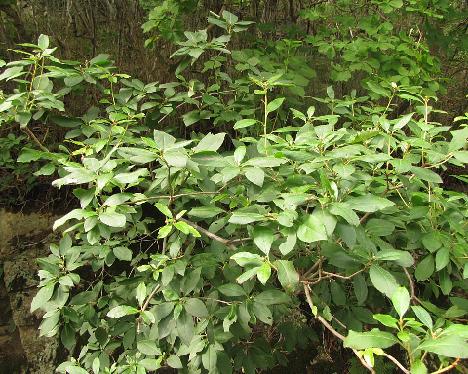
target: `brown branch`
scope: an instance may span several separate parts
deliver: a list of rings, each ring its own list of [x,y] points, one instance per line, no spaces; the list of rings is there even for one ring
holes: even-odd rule
[[[28,127],[26,127],[22,129],[28,136],[28,137],[36,143],[42,151],[47,152],[49,152],[48,148],[44,146],[41,142]]]
[[[407,278],[409,282],[411,299],[419,303],[421,303],[421,300],[416,296],[415,292],[415,288],[414,283],[412,279],[411,275],[405,267],[403,267],[403,269]]]
[[[324,274],[332,278],[334,277],[337,278],[348,280],[359,274],[367,269],[367,267],[365,267],[355,272],[348,276],[344,276],[340,274],[332,273],[326,271],[322,271],[322,274]]]
[[[216,195],[220,190],[213,192],[206,192],[202,191],[189,193],[182,193],[174,195],[161,195],[153,196],[136,200],[130,202],[133,204],[143,203],[149,201],[154,200],[169,199],[174,199],[182,197],[201,195]]]
[[[371,212],[367,212],[360,220],[360,224],[362,225],[367,219],[371,214]]]
[[[303,278],[306,278],[316,270],[319,266],[321,264],[322,258],[320,257],[314,264],[314,265],[303,274]]]
[[[230,240],[221,237],[211,232],[195,223],[183,218],[178,219],[182,221],[191,226],[211,239],[216,241],[228,247],[229,249],[234,250],[237,248],[234,244],[240,243],[251,240],[250,238],[246,238]]]
[[[460,361],[461,360],[460,358],[456,358],[456,360],[450,365],[446,367],[433,372],[430,374],[440,374],[448,371],[456,367]]]
[[[317,319],[336,337],[342,341],[344,341],[345,337],[338,332],[322,317],[317,315],[316,318]],[[370,371],[370,373],[375,374],[375,372],[373,368],[363,359],[355,349],[352,349],[353,353],[357,356],[360,361],[362,365]],[[304,290],[304,292],[308,303],[312,311],[313,307],[313,303],[311,298],[309,289],[307,284],[303,284]]]
[[[149,296],[147,298],[144,304],[143,305],[141,310],[142,312],[145,311],[148,306],[150,301],[156,293],[160,289],[160,285],[157,285],[153,290]]]
[[[345,340],[345,337],[337,331],[331,326],[329,322],[322,317],[318,315],[316,317],[334,336],[343,341]],[[383,355],[392,361],[396,365],[406,374],[410,374],[410,371],[403,366],[395,357],[383,352],[382,356]],[[376,374],[374,370],[359,354],[356,349],[352,349],[353,352],[358,358],[361,362],[363,366],[367,368],[372,374]],[[313,304],[310,293],[308,285],[304,283],[303,285],[306,298],[311,310],[313,309]],[[459,363],[456,361],[450,366],[453,367]],[[438,374],[444,372],[442,371],[435,373],[431,374]],[[342,323],[337,320],[340,324],[340,325],[344,326]]]
[[[389,359],[396,365],[406,374],[410,374],[410,371],[405,368],[395,357],[384,352],[381,354]]]

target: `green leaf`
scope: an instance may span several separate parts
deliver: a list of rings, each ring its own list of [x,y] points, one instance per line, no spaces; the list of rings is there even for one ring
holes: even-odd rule
[[[438,250],[436,254],[435,263],[436,271],[439,271],[444,268],[449,264],[450,260],[450,253],[448,248],[446,247],[442,247],[442,248]]]
[[[238,17],[232,13],[226,10],[223,10],[222,13],[223,20],[224,18],[228,24],[233,25],[238,22]]]
[[[421,343],[417,348],[419,350],[425,351],[448,357],[459,358],[465,359],[468,358],[468,345],[464,339],[454,335],[447,335],[436,339],[426,340]]]
[[[346,202],[350,208],[358,211],[372,213],[389,207],[395,204],[387,199],[370,194],[366,195],[357,197],[353,197],[346,201]]]
[[[153,135],[154,141],[158,149],[162,150],[166,150],[172,146],[176,143],[176,138],[173,136],[163,131],[158,130],[154,130]]]
[[[375,256],[376,259],[383,261],[395,261],[399,265],[403,267],[409,267],[414,264],[414,260],[410,253],[406,251],[396,250],[390,249],[388,250],[383,250],[378,252]]]
[[[132,315],[136,314],[140,311],[139,310],[133,307],[124,305],[120,305],[120,306],[115,307],[112,309],[107,313],[107,317],[112,318],[120,318],[128,315]]]
[[[104,206],[117,206],[122,204],[131,199],[133,195],[129,193],[119,193],[111,196],[107,198],[103,205]]]
[[[193,208],[187,213],[188,215],[200,218],[212,218],[219,214],[224,212],[224,210],[215,206],[200,206],[202,207],[197,207]]]
[[[246,152],[246,147],[242,145],[237,148],[236,149],[234,152],[234,158],[235,162],[239,165],[241,163],[245,156]]]
[[[265,174],[263,170],[260,168],[252,167],[254,168],[249,168],[245,171],[245,175],[248,180],[258,186],[261,187],[263,186]]]
[[[296,234],[292,234],[287,236],[286,242],[280,244],[279,249],[282,255],[284,255],[284,256],[290,253],[294,248],[296,244],[297,240],[296,241],[297,237]]]
[[[243,119],[238,121],[234,124],[233,128],[236,130],[243,128],[249,127],[256,124],[258,121],[255,119]]]
[[[385,326],[393,328],[398,329],[398,319],[395,318],[389,315],[377,314],[372,316],[374,317],[373,318],[378,321]]]
[[[166,361],[168,366],[169,366],[175,369],[182,369],[183,367],[182,363],[179,357],[175,355],[172,355],[168,357]]]
[[[210,133],[209,133],[202,139],[201,139],[197,146],[196,145],[193,149],[194,152],[209,151],[217,151],[221,146],[224,141],[225,135],[227,134],[223,133],[214,134]]]
[[[270,263],[264,262],[260,267],[256,268],[256,274],[257,278],[262,284],[266,284],[271,275],[271,266],[268,264]]]
[[[161,239],[166,237],[172,232],[173,226],[174,225],[166,225],[162,227],[158,230],[158,238]]]
[[[239,265],[244,267],[249,265],[260,266],[263,262],[261,257],[257,254],[252,253],[248,252],[240,252],[231,256],[232,261],[233,260]]]
[[[419,359],[418,359],[414,361],[413,362],[411,368],[411,374],[428,374],[428,372],[427,368],[423,362]]]
[[[201,234],[194,228],[190,225],[185,222],[181,221],[177,221],[179,222],[174,223],[174,227],[175,227],[180,231],[187,235],[191,234],[192,235],[195,237],[201,237]]]
[[[22,75],[23,73],[23,67],[21,66],[12,66],[14,67],[10,67],[4,70],[2,74],[0,74],[0,81],[2,80],[6,80],[8,81],[12,79]]]
[[[207,349],[205,353],[202,356],[202,362],[203,366],[209,373],[213,373],[216,372],[217,352],[215,345],[211,344],[210,344]]]
[[[432,255],[427,255],[416,267],[415,272],[414,274],[417,281],[422,281],[426,280],[434,273],[435,267],[434,259]]]
[[[141,178],[145,176],[149,173],[147,169],[139,169],[132,172],[126,173],[120,173],[114,176],[113,180],[121,184],[133,184],[139,182]]]
[[[257,275],[257,271],[259,270],[260,266],[258,266],[256,267],[250,268],[243,273],[238,277],[236,279],[237,282],[241,284],[251,279],[252,277]]]
[[[78,366],[69,366],[68,368],[67,366],[66,372],[69,374],[88,374],[88,371]]]
[[[225,295],[225,296],[232,297],[244,296],[247,294],[246,293],[242,286],[232,283],[227,283],[229,284],[225,284],[218,287],[218,291]]]
[[[157,347],[156,342],[153,340],[141,340],[137,342],[137,347],[138,351],[146,355],[152,356],[153,355],[159,355],[161,354],[161,350]]]
[[[395,229],[395,225],[391,222],[387,220],[373,218],[368,221],[366,225],[366,229],[370,235],[379,236],[387,236],[391,234],[392,234]]]
[[[140,282],[136,289],[136,298],[138,302],[139,306],[142,306],[144,302],[146,297],[147,291],[145,283],[141,282]]]
[[[94,374],[99,374],[100,364],[100,362],[99,357],[95,357],[92,364],[92,369]]]
[[[298,218],[298,214],[296,211],[291,209],[287,209],[280,212],[277,217],[277,222],[286,227],[291,227],[294,225],[294,221]]]
[[[318,218],[317,216],[313,215],[308,215],[306,219],[303,224],[298,227],[297,236],[298,239],[306,243],[310,243],[318,241],[327,240],[328,238],[327,232],[325,227],[323,221]]]
[[[25,128],[28,124],[32,117],[32,114],[29,112],[17,112],[17,113],[15,116],[15,121],[19,123],[20,127],[21,128]]]
[[[396,130],[400,129],[407,125],[412,118],[414,112],[407,114],[404,116],[398,119],[396,123],[395,124],[393,129]]]
[[[466,164],[468,163],[468,151],[455,151],[454,153],[453,151],[453,156],[459,161]]]
[[[272,314],[270,310],[267,306],[263,304],[258,302],[254,302],[253,305],[253,311],[256,317],[257,318],[261,321],[269,325],[272,325],[273,321],[273,319]]]
[[[372,92],[377,94],[380,96],[382,96],[386,97],[390,95],[390,93],[382,87],[378,85],[371,81],[366,82],[366,83],[368,87]]]
[[[358,305],[362,305],[367,298],[368,294],[368,288],[367,283],[365,277],[361,274],[357,274],[353,279],[353,287],[356,298],[358,302]]]
[[[405,287],[399,286],[394,292],[391,297],[391,300],[396,311],[400,317],[401,319],[405,315],[410,305],[410,296],[408,291]]]
[[[254,297],[254,301],[268,306],[269,305],[288,303],[291,301],[288,295],[281,291],[275,289],[271,289],[266,291],[262,292]]]
[[[133,256],[133,255],[132,251],[128,248],[123,246],[119,246],[114,248],[113,247],[113,252],[116,258],[122,261],[131,261]]]
[[[49,38],[47,35],[41,34],[38,39],[38,45],[41,50],[44,50],[48,48],[49,46]]]
[[[187,274],[187,273],[184,274],[184,278],[180,288],[181,291],[186,295],[193,291],[197,286],[200,280],[201,273],[202,269],[201,267],[197,267],[197,268]]]
[[[171,210],[165,205],[161,203],[156,203],[154,204],[157,209],[167,217],[169,218],[173,218],[173,216]]]
[[[344,341],[344,347],[351,348],[359,350],[370,348],[381,348],[383,349],[388,348],[398,343],[398,339],[390,333],[381,331],[377,329],[373,329],[368,332],[357,332],[350,330],[348,335]]]
[[[74,328],[72,328],[70,324],[66,323],[67,324],[64,324],[61,330],[60,337],[62,343],[67,350],[71,352],[76,343],[75,331]]]
[[[285,99],[284,97],[280,98],[277,98],[267,104],[266,112],[269,113],[270,113],[278,109],[283,103]]]
[[[260,226],[255,226],[253,232],[253,239],[255,244],[261,251],[267,255],[269,254],[271,247],[271,246],[275,239],[274,234],[274,232],[270,229],[266,227]]]
[[[137,148],[131,147],[122,147],[118,149],[119,156],[120,155],[127,160],[131,161],[131,162],[139,164],[143,164],[151,162],[158,158],[157,154],[151,150]],[[134,174],[143,170],[147,169],[140,169],[130,173],[122,173],[125,174]],[[125,183],[130,183],[129,181]]]
[[[184,305],[185,310],[191,315],[198,318],[205,318],[209,316],[208,310],[204,303],[200,299],[196,298],[189,298]]]
[[[161,366],[161,362],[163,358],[162,356],[158,358],[145,358],[141,360],[139,360],[139,364],[143,366],[146,370],[153,371],[154,371],[158,370]]]
[[[229,223],[243,225],[258,221],[264,220],[264,216],[258,213],[241,211],[237,211],[232,214],[232,215],[229,220]]]
[[[442,246],[441,235],[440,237],[439,232],[435,231],[431,231],[423,235],[422,242],[422,243],[426,249],[430,252],[434,252]]]
[[[33,312],[38,309],[43,307],[51,298],[54,292],[55,284],[56,283],[49,283],[41,288],[38,292],[34,297],[31,303],[30,312]]]
[[[278,260],[274,263],[276,267],[278,275],[278,279],[285,290],[290,291],[290,292],[294,291],[299,282],[299,275],[294,267],[292,261],[282,260]]]
[[[194,110],[187,113],[182,116],[183,121],[186,127],[187,125],[187,127],[201,120],[200,112],[198,110]]]
[[[414,313],[419,320],[427,327],[432,330],[433,328],[433,323],[432,319],[430,315],[425,309],[420,306],[412,306],[411,308]]]
[[[271,167],[269,168],[277,167],[287,162],[288,162],[288,160],[283,158],[269,157],[256,157],[249,160],[244,163],[245,166],[266,167]]]
[[[330,209],[330,213],[341,217],[347,221],[350,224],[354,226],[358,226],[360,223],[359,217],[357,215],[347,204],[343,203],[333,203]]]
[[[188,158],[186,154],[179,150],[168,150],[170,151],[166,151],[163,155],[164,160],[166,161],[169,166],[171,166],[179,168],[183,168],[187,166]]]
[[[413,166],[411,169],[415,176],[420,179],[428,182],[437,183],[443,183],[442,179],[438,174],[433,171],[429,169],[418,167]]]
[[[388,297],[391,297],[395,291],[397,289],[398,285],[394,277],[388,271],[377,265],[373,264],[370,268],[369,272],[371,281],[374,287],[379,291],[384,294]]]
[[[124,227],[126,223],[126,215],[111,211],[106,211],[104,212],[99,214],[99,220],[103,223],[108,226],[120,228],[120,227]]]

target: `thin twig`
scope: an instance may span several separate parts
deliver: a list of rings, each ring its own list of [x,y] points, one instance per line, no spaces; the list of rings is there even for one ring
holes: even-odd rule
[[[303,274],[303,278],[306,278],[318,268],[322,260],[321,256],[314,264],[314,265]]]
[[[365,267],[355,272],[348,276],[344,276],[339,274],[327,272],[328,271],[322,271],[322,274],[324,274],[330,277],[334,277],[342,279],[348,280],[359,274],[367,269],[367,267]]]
[[[147,298],[144,304],[143,305],[141,310],[142,312],[145,311],[148,306],[150,301],[156,293],[157,292],[159,291],[160,287],[160,285],[157,285],[153,290],[149,296]]]
[[[30,138],[31,139],[38,145],[41,150],[45,152],[49,152],[48,148],[44,146],[41,142],[35,135],[28,127],[26,127],[22,129]]]
[[[317,315],[316,317],[333,335],[342,341],[344,341],[345,337],[338,332],[322,317]],[[363,359],[355,349],[352,349],[353,352],[358,358],[364,367],[368,369],[372,374],[376,374],[373,368]],[[307,284],[304,284],[304,290],[307,301],[312,311],[313,307],[313,303],[311,298],[309,289]]]
[[[155,200],[172,199],[172,200],[177,198],[190,196],[203,195],[214,195],[218,194],[219,190],[218,191],[212,192],[206,192],[202,191],[187,193],[183,193],[172,195],[161,195],[153,196],[136,200],[130,202],[130,203],[135,204],[143,203],[148,201]]]
[[[384,352],[381,354],[389,359],[396,365],[406,374],[410,374],[410,371],[405,368],[395,357]]]
[[[460,361],[461,360],[460,358],[456,358],[456,360],[450,365],[446,367],[433,372],[430,374],[440,374],[448,371],[456,367]]]
[[[226,246],[232,250],[235,250],[236,248],[235,244],[250,240],[250,238],[246,238],[230,240],[221,237],[211,232],[195,223],[183,218],[178,219],[182,221],[191,226],[211,239],[212,239]]]
[[[419,303],[421,303],[420,299],[416,296],[415,292],[415,288],[414,283],[412,279],[411,275],[406,268],[403,267],[403,269],[407,278],[409,282],[411,299],[418,302]]]

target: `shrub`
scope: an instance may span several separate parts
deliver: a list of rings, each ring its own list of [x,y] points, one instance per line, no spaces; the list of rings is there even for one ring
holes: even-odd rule
[[[71,186],[80,205],[55,222],[54,229],[62,231],[62,240],[50,246],[51,254],[39,260],[40,289],[30,308],[46,312],[40,329],[43,336],[59,335],[70,356],[57,370],[70,373],[145,373],[166,366],[186,372],[253,372],[284,363],[286,354],[316,339],[310,320],[314,319],[344,343],[370,372],[381,357],[389,360],[406,372],[419,373],[455,366],[467,355],[468,328],[459,321],[468,312],[463,296],[467,286],[466,195],[445,189],[438,171],[450,164],[463,167],[467,162],[466,140],[468,128],[462,125],[456,130],[432,121],[434,97],[422,96],[420,87],[393,84],[382,88],[385,104],[353,93],[340,99],[329,86],[326,98],[317,98],[318,106],[291,107],[294,93],[285,72],[266,73],[259,67],[232,72],[228,67],[230,34],[248,26],[226,11],[215,23],[229,33],[208,41],[206,31],[188,33],[175,55],[183,57],[175,83],[145,83],[116,72],[105,55],[83,64],[55,59],[47,37],[41,36],[37,45],[25,45],[31,52],[22,60],[9,63],[0,78],[16,82],[16,88],[1,101],[1,123],[18,123],[38,146],[24,149],[17,162],[46,161],[41,171],[60,174],[53,186]],[[51,152],[28,128],[32,121],[69,127],[63,142]],[[63,97],[82,92],[89,84],[96,93],[96,104],[80,117],[68,116]],[[208,56],[204,62],[208,83],[183,77],[190,62],[197,65],[201,55]],[[408,100],[413,111],[393,119],[394,100]],[[144,207],[154,208],[152,214],[144,213]]]

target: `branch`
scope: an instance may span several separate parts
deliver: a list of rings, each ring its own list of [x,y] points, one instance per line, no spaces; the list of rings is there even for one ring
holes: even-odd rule
[[[251,240],[250,238],[246,238],[230,240],[221,237],[211,232],[195,223],[190,221],[183,218],[178,219],[182,221],[191,226],[211,239],[216,241],[228,247],[229,249],[234,250],[237,248],[234,244],[240,243]]]
[[[414,283],[412,279],[411,275],[406,268],[403,267],[403,269],[407,278],[409,282],[411,299],[419,303],[421,303],[420,299],[416,296],[415,292],[415,288]]]
[[[448,371],[456,367],[460,361],[461,360],[460,358],[456,358],[456,360],[450,365],[446,367],[433,372],[430,374],[440,374]]]
[[[25,127],[23,130],[29,137],[32,140],[38,145],[41,150],[45,152],[49,152],[48,148],[44,146],[41,142],[28,127]]]
[[[197,191],[189,193],[182,193],[174,195],[163,195],[151,196],[149,197],[136,200],[129,202],[132,204],[137,204],[142,203],[153,200],[169,199],[174,199],[182,197],[192,196],[203,195],[216,195],[219,191],[220,190],[212,192],[198,191]]]
[[[388,354],[384,352],[383,353],[382,355],[386,357],[392,361],[396,365],[406,374],[410,374],[410,371],[407,370],[395,357]]]
[[[303,274],[303,278],[306,278],[316,270],[319,266],[322,260],[322,259],[320,256],[319,258],[310,269],[309,269]]]
[[[322,317],[317,315],[316,317],[333,335],[342,341],[344,341],[345,337],[338,332]],[[375,374],[375,372],[373,368],[363,359],[355,349],[352,349],[353,352],[358,358],[364,367],[365,367],[371,372],[369,373]],[[312,311],[313,307],[313,303],[311,298],[309,289],[307,284],[304,284],[304,290],[307,301]]]
[[[325,271],[322,271],[322,274],[326,275],[330,277],[334,277],[342,279],[348,280],[359,274],[367,269],[367,266],[355,272],[348,276],[345,276],[338,274]]]
[[[156,293],[160,289],[160,285],[157,285],[153,290],[149,296],[147,298],[144,304],[143,305],[141,310],[142,312],[145,311],[148,306],[150,301]]]

